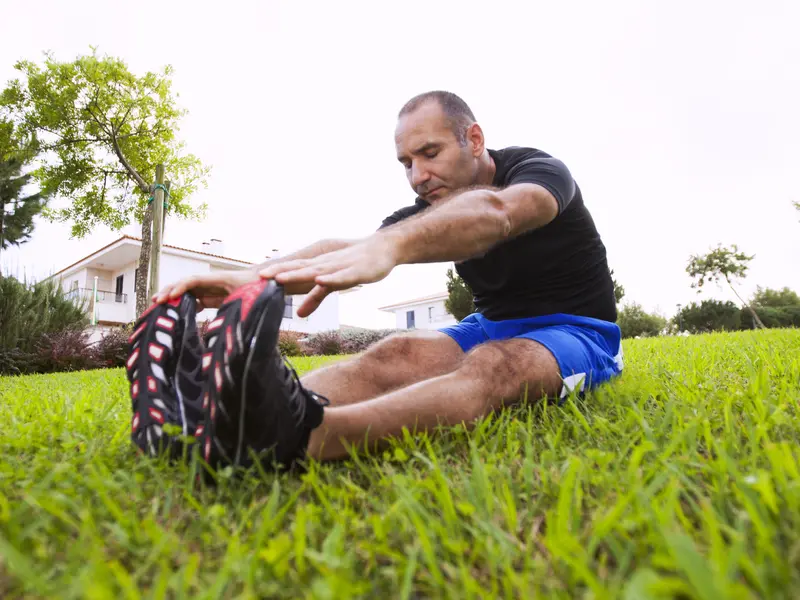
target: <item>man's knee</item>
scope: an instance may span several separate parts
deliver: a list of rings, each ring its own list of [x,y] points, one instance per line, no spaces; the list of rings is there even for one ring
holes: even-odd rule
[[[392,334],[369,347],[360,358],[360,366],[371,371],[390,387],[403,384],[409,380],[431,377],[453,371],[458,365],[463,357],[463,353],[455,342],[444,334],[434,331],[417,330],[413,332]]]
[[[467,355],[459,369],[459,375],[473,380],[485,402],[495,407],[505,402],[519,400],[526,392],[529,400],[536,400],[545,395],[557,394],[562,384],[558,364],[552,354],[543,346],[530,340],[515,339],[500,342],[489,342],[479,345]]]

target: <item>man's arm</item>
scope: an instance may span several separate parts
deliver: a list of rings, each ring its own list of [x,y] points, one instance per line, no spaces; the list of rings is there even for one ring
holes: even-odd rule
[[[531,183],[518,183],[503,189],[475,189],[467,191],[434,207],[415,219],[398,223],[374,234],[387,237],[396,251],[396,264],[461,261],[480,256],[502,241],[543,226],[553,220],[559,213],[559,203],[550,191],[540,185]]]

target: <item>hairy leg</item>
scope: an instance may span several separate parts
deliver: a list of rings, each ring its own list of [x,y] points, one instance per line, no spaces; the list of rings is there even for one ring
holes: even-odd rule
[[[404,426],[411,430],[423,431],[440,425],[453,425],[461,423],[471,426],[473,421],[508,404],[517,403],[526,387],[530,399],[559,395],[563,383],[558,365],[552,354],[543,346],[529,339],[513,339],[482,344],[468,354],[457,369],[353,405],[326,408],[322,426],[312,431],[308,452],[309,456],[322,460],[338,459],[347,456],[347,446],[367,443],[371,449],[377,448],[386,437],[400,435]]]
[[[464,353],[456,342],[448,335],[435,331],[418,330],[413,332],[392,335],[376,343],[361,355],[310,372],[301,379],[303,386],[330,399],[332,406],[343,406],[360,402],[426,379],[442,375],[457,369],[464,357]]]

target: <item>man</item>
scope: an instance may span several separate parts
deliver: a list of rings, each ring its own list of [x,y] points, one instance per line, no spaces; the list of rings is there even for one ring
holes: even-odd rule
[[[167,423],[199,438],[202,455],[211,466],[266,464],[290,465],[306,456],[322,460],[346,457],[350,445],[375,447],[381,440],[402,432],[470,422],[523,398],[558,397],[596,387],[622,371],[621,348],[613,286],[603,244],[578,187],[564,163],[539,150],[528,148],[486,149],[483,132],[468,106],[457,95],[436,91],[412,98],[399,113],[395,137],[397,156],[417,197],[415,204],[394,212],[375,233],[358,240],[325,240],[246,272],[213,273],[191,277],[159,292],[132,337],[128,373],[134,405],[133,440],[143,451],[181,453],[180,444],[161,427]],[[382,280],[399,264],[451,261],[474,292],[477,313],[442,331],[417,331],[389,336],[357,357],[313,371],[300,380],[276,350],[284,294],[308,294],[297,315],[310,315],[330,292]],[[199,339],[194,323],[195,308],[219,307],[205,341]]]

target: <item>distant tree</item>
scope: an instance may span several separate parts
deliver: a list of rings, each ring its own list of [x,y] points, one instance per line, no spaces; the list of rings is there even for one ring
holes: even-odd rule
[[[447,269],[447,284],[448,297],[445,301],[445,308],[448,313],[453,315],[456,320],[460,322],[464,318],[475,311],[474,298],[472,290],[466,282],[458,275],[454,273],[453,269]]]
[[[731,301],[724,302],[717,300],[704,300],[700,304],[692,303],[683,307],[673,319],[673,324],[677,325],[680,321],[683,330],[693,333],[704,333],[716,331],[734,331],[741,328],[740,318],[741,310]]]
[[[745,277],[748,268],[748,264],[754,257],[739,251],[738,247],[734,244],[730,248],[719,245],[707,254],[703,255],[691,255],[686,271],[694,279],[691,288],[702,288],[705,282],[718,281],[722,278],[726,281],[745,309],[749,311],[754,320],[759,327],[764,327],[755,311],[744,301],[736,290],[732,280]]]
[[[42,165],[34,174],[43,190],[70,201],[67,207],[45,211],[44,215],[53,220],[72,223],[72,236],[82,238],[101,223],[117,231],[134,221],[142,224],[142,246],[135,288],[138,316],[148,304],[147,281],[150,262],[152,207],[148,200],[153,191],[150,184],[157,164],[164,164],[171,186],[167,213],[184,218],[199,218],[206,206],[195,208],[188,201],[199,185],[205,185],[208,169],[193,155],[183,153],[184,144],[176,138],[179,121],[187,112],[178,108],[171,87],[172,68],[167,67],[158,73],[148,72],[141,76],[134,75],[122,60],[111,57],[100,57],[93,48],[92,53],[69,62],[58,62],[48,53],[42,66],[26,60],[18,62],[14,67],[25,77],[11,81],[0,97],[0,109],[18,123],[24,132],[37,140]]]
[[[787,287],[777,290],[758,287],[750,302],[753,307],[763,307],[780,308],[792,306],[796,307],[800,306],[800,296],[794,291]]]
[[[21,139],[11,121],[0,121],[0,252],[13,245],[17,246],[28,241],[34,228],[34,217],[38,215],[46,205],[46,197],[40,192],[29,194],[24,190],[31,181],[32,173],[22,173],[25,167],[35,155],[32,145]]]
[[[667,319],[656,314],[647,313],[638,303],[632,303],[621,308],[618,313],[617,323],[620,327],[623,338],[633,338],[638,336],[645,337],[650,337],[659,335],[665,328],[667,324]]]
[[[624,296],[625,292],[624,286],[620,285],[614,277],[614,272],[613,268],[610,272],[613,282],[615,299],[617,304],[619,304]]]

